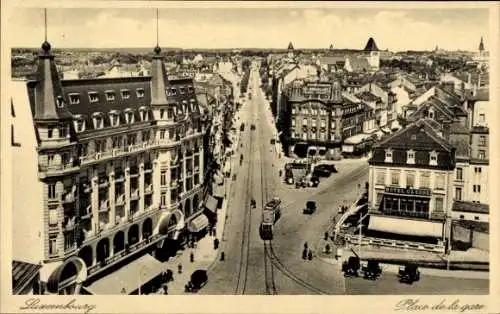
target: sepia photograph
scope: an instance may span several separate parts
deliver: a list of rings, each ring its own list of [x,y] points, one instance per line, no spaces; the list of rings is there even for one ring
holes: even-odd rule
[[[493,58],[498,45],[498,20],[492,30],[492,11],[498,16],[498,4],[449,3],[437,8],[399,3],[366,6],[352,2],[343,4],[284,2],[199,2],[83,1],[75,7],[61,2],[17,5],[2,3],[2,29],[9,32],[2,40],[2,295],[23,296],[9,311],[28,312],[96,312],[85,296],[163,295],[155,300],[162,304],[177,295],[262,296],[400,296],[386,306],[388,311],[426,309],[484,313],[487,299],[444,299],[427,305],[406,296],[490,296],[490,275],[495,261],[498,215],[490,217],[490,204],[495,196],[493,153],[497,90]]]

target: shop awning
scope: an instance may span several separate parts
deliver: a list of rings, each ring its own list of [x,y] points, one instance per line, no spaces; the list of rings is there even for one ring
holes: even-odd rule
[[[224,184],[220,185],[216,184],[213,184],[212,187],[212,195],[215,197],[219,198],[223,198],[225,194],[225,188]]]
[[[205,205],[204,206],[210,211],[214,213],[215,213],[217,209],[217,205],[218,201],[213,196],[209,195],[207,195],[207,197],[205,201]]]
[[[51,275],[62,263],[62,261],[58,261],[56,262],[55,262],[44,264],[40,270],[40,281],[46,283]]]
[[[199,232],[208,226],[209,222],[207,217],[203,214],[202,214],[191,220],[188,224],[188,230],[191,232],[195,233]]]
[[[149,254],[146,254],[142,256],[107,276],[102,278],[85,288],[85,289],[95,295],[128,295],[133,293],[138,290],[139,286],[147,283],[156,277],[162,272],[165,271],[165,266]]]
[[[443,224],[438,222],[434,222],[421,220],[407,219],[395,217],[381,216],[377,216],[371,215],[368,228],[370,230],[398,234],[413,236],[442,238],[443,234]]]
[[[177,209],[171,212],[164,212],[160,217],[159,222],[155,230],[155,233],[165,235],[169,233],[174,227],[174,230],[181,230],[185,227],[184,216],[180,210]],[[173,220],[172,222],[171,224],[171,220]]]
[[[355,145],[359,144],[365,140],[371,137],[371,134],[357,134],[355,135],[350,137],[344,140],[344,143],[347,144]]]

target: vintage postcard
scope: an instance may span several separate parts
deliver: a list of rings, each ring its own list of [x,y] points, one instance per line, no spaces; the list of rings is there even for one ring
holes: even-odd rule
[[[2,312],[17,313],[222,313],[346,313],[380,311],[492,313],[500,310],[493,296],[498,293],[498,228],[499,224],[497,188],[498,158],[498,2],[482,3],[239,2],[87,1],[78,2],[2,1],[2,169],[2,259]]]

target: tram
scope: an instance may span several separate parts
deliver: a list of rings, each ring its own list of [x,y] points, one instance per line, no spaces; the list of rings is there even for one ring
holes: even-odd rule
[[[269,201],[265,206],[262,212],[262,221],[259,228],[259,234],[262,240],[273,240],[273,233],[274,225],[281,215],[281,200],[276,197]]]

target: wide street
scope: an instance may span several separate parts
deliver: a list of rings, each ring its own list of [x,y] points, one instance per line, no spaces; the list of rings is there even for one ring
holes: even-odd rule
[[[311,261],[302,259],[302,247],[306,241],[311,249],[315,250],[324,232],[332,223],[338,205],[354,201],[359,193],[358,185],[363,186],[368,179],[368,165],[365,159],[336,161],[337,172],[327,179],[323,179],[317,188],[296,189],[292,186],[285,185],[279,175],[279,169],[284,166],[283,158],[279,158],[274,146],[270,144],[270,140],[276,133],[268,103],[259,87],[260,81],[258,71],[254,65],[251,72],[249,84],[249,91],[251,98],[246,97],[239,114],[238,130],[241,122],[245,123],[245,129],[240,135],[240,146],[233,157],[234,165],[233,172],[237,177],[232,185],[229,197],[228,214],[221,249],[225,254],[225,261],[216,261],[209,271],[209,282],[199,293],[204,294],[261,294],[432,294],[438,291],[443,294],[456,294],[466,292],[473,294],[488,293],[488,281],[467,279],[425,276],[419,282],[411,286],[399,284],[395,274],[385,273],[376,281],[344,278],[339,264],[330,264],[315,256]],[[258,232],[261,219],[261,213],[263,205],[276,195],[282,200],[282,215],[275,225],[273,242],[265,245]],[[319,209],[312,215],[305,215],[301,212],[307,200],[316,200]],[[251,210],[250,203],[252,197],[256,200],[257,208]],[[250,124],[255,124],[257,130],[251,131]],[[239,164],[240,155],[243,155],[243,163]]]

